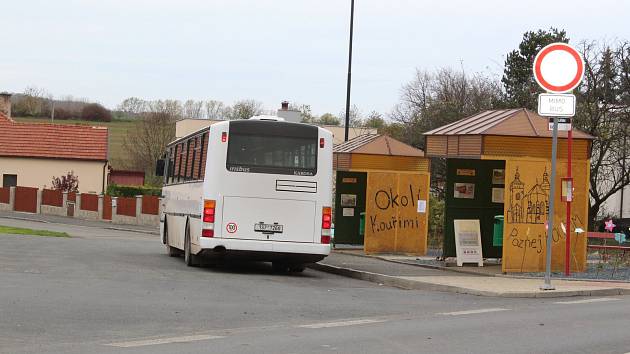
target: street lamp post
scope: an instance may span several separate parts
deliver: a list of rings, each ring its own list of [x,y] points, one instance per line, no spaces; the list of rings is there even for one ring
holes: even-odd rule
[[[351,8],[350,25],[349,48],[348,72],[347,77],[347,86],[345,122],[345,132],[344,141],[348,141],[349,134],[350,114],[350,103],[351,81],[351,76],[352,54],[353,30],[354,5],[354,0],[351,0]]]

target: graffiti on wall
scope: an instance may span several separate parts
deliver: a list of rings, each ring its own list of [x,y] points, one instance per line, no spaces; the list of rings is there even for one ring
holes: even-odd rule
[[[519,167],[517,167],[512,181],[509,186],[509,206],[507,216],[509,223],[544,224],[547,219],[549,211],[549,204],[550,182],[546,167],[541,177],[540,181],[536,178],[536,183],[530,187],[525,184],[520,178]]]
[[[551,181],[549,161],[520,159],[506,160],[505,217],[503,253],[503,271],[512,272],[533,272],[544,271],[546,259],[547,230],[546,226],[549,214]],[[576,233],[577,229],[586,230],[588,202],[588,161],[578,161],[574,164],[575,194],[572,210],[570,231],[566,227],[566,204],[561,202],[559,190],[555,193],[555,206],[552,233],[552,270],[564,270],[566,239],[566,232],[571,233],[571,268],[575,270],[584,269],[586,262],[586,233]],[[566,162],[558,161],[557,171],[566,171]],[[562,176],[559,172],[555,182],[559,185]]]
[[[427,214],[426,206],[429,188],[429,174],[369,172],[368,177],[368,183],[366,193],[366,219],[364,244],[366,252],[371,253],[399,252],[413,254],[422,254],[426,253],[427,231]]]

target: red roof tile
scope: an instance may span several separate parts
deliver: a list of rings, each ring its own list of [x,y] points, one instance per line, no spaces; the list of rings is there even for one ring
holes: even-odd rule
[[[53,158],[107,161],[108,149],[108,129],[104,127],[97,127],[77,125],[44,124],[36,123],[18,123],[0,112],[0,156]]]

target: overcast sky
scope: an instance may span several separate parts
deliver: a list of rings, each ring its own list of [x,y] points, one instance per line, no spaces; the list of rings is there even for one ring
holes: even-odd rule
[[[46,89],[56,96],[72,95],[98,101],[111,108],[127,97],[192,99],[215,99],[230,104],[239,99],[252,98],[263,102],[266,109],[276,109],[282,100],[310,104],[315,114],[342,112],[345,104],[350,0],[238,0],[174,1],[150,0],[54,1],[6,0],[0,6],[0,23],[3,30],[0,48],[0,91],[20,92],[32,85]],[[630,40],[630,1],[617,0],[527,1],[486,0],[466,1],[356,0],[353,64],[352,101],[365,113],[375,110],[387,114],[398,100],[401,85],[413,78],[415,68],[432,70],[444,66],[460,68],[462,60],[466,72],[484,72],[500,75],[506,53],[517,47],[525,31],[553,26],[565,29],[574,44],[585,39]]]

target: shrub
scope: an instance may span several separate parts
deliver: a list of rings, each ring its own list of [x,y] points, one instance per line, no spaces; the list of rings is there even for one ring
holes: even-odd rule
[[[118,197],[133,197],[138,195],[142,195],[161,196],[162,191],[161,188],[152,187],[146,186],[127,186],[112,184],[110,184],[107,188],[106,194],[111,196]]]
[[[78,176],[75,176],[73,171],[69,171],[66,176],[57,177],[53,177],[52,182],[53,189],[57,190],[61,190],[63,192],[78,192],[79,181]]]
[[[73,116],[72,112],[62,108],[55,108],[54,112],[55,114],[54,119],[65,120],[71,119],[74,117]]]
[[[88,104],[83,107],[81,114],[81,119],[89,121],[94,121],[111,122],[112,116],[109,110],[97,103],[91,103],[93,104]]]

